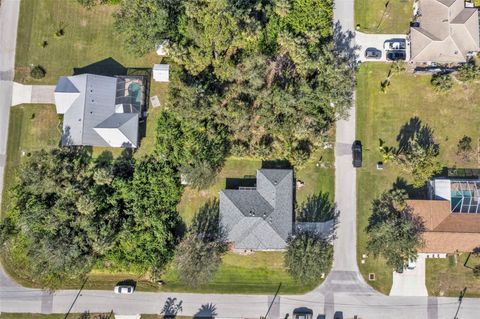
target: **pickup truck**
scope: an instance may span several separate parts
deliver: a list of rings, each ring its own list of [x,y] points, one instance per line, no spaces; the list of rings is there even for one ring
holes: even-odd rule
[[[384,42],[384,49],[388,51],[393,50],[405,50],[406,48],[406,41],[403,39],[392,39]]]

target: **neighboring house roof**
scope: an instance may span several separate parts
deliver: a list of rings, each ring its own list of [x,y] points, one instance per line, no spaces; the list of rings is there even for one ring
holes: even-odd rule
[[[411,28],[411,59],[416,62],[437,62],[441,63],[458,62],[465,62],[469,52],[476,52],[480,50],[480,41],[478,17],[478,8],[465,8],[464,0],[419,0],[419,11],[421,15],[418,19],[420,26]]]
[[[227,189],[220,192],[220,214],[221,224],[227,235],[228,240],[234,243],[236,249],[270,250],[277,249],[285,249],[288,236],[292,233],[293,223],[293,171],[282,169],[259,169],[257,173],[257,184],[256,188]]]
[[[480,214],[451,213],[450,202],[445,200],[407,200],[407,205],[412,208],[414,214],[421,217],[424,221],[426,230],[423,235],[425,246],[419,250],[420,252],[431,253],[453,253],[457,251],[464,252],[469,252],[480,246]]]
[[[120,100],[126,98],[122,96],[117,96],[118,84],[125,84],[124,80],[113,77],[88,74],[60,77],[54,93],[57,113],[64,115],[62,145],[82,145],[116,147],[138,147],[138,133],[139,117],[138,110],[133,107],[127,108]],[[122,86],[120,95],[124,95],[126,88]]]

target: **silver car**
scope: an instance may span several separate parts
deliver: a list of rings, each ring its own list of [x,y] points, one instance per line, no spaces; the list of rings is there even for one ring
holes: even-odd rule
[[[114,292],[117,294],[132,294],[134,292],[134,288],[133,286],[125,285],[117,285],[116,287],[115,285]]]

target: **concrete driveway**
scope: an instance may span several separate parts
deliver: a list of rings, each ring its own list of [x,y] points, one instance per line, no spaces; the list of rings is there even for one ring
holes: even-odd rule
[[[405,34],[368,34],[360,32],[355,32],[355,38],[356,44],[358,48],[358,60],[362,62],[369,61],[374,61],[383,62],[387,61],[386,56],[387,52],[383,49],[385,41],[393,39],[402,39],[406,41],[406,61],[410,61],[410,43]],[[372,47],[382,51],[382,57],[379,59],[365,59],[365,49]]]
[[[425,260],[426,256],[420,253],[416,262],[416,266],[413,270],[405,269],[402,274],[393,271],[393,282],[392,287],[390,292],[390,296],[429,296],[425,284]]]
[[[40,104],[55,104],[54,95],[55,85],[25,85],[15,82],[13,84],[12,102],[12,106],[25,103],[27,104],[31,103]]]

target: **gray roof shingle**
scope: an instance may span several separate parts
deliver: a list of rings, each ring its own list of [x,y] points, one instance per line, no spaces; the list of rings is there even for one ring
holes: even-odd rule
[[[273,249],[285,249],[288,236],[292,233],[293,221],[293,171],[281,169],[262,169],[257,171],[257,189],[241,190],[243,189],[234,190],[228,189],[220,192],[220,214],[222,226],[228,235],[228,240],[235,243],[235,248],[240,249],[266,250]]]

